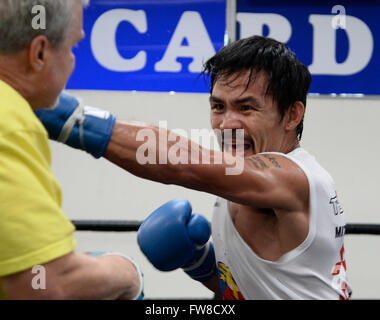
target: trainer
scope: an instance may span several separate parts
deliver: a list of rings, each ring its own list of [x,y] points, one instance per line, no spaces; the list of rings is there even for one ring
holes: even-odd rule
[[[50,168],[51,156],[47,132],[33,111],[41,107],[54,106],[74,67],[74,57],[71,49],[83,38],[82,19],[84,1],[74,0],[0,0],[0,222],[0,299],[135,299],[142,297],[143,283],[142,275],[137,265],[124,254],[96,252],[88,254],[75,252],[76,241],[73,235],[75,228],[61,210],[61,189]],[[36,4],[45,8],[46,29],[33,29],[33,13]]]
[[[97,157],[103,156],[124,169],[140,177],[167,184],[173,184],[217,195],[211,228],[205,218],[193,212],[189,201],[178,199],[165,204],[150,215],[142,224],[138,233],[138,242],[142,251],[157,269],[167,271],[182,267],[186,273],[226,299],[350,299],[351,292],[346,273],[347,264],[344,257],[344,238],[345,215],[337,196],[333,179],[314,157],[300,146],[307,95],[311,81],[311,74],[287,46],[273,39],[254,36],[234,42],[223,48],[205,64],[204,73],[211,76],[210,112],[212,128],[223,133],[221,142],[222,152],[205,149],[181,137],[154,126],[130,121],[117,121],[114,125],[110,119],[96,118],[78,103],[75,98],[62,94],[60,104],[55,110],[39,112],[39,117],[48,129],[51,138],[64,142],[73,147],[83,149]],[[153,153],[148,163],[139,162],[141,148]],[[198,164],[192,161],[195,154],[202,155]],[[239,174],[226,174],[235,165]],[[160,163],[160,159],[165,151],[168,161]],[[169,160],[178,154],[177,161]],[[201,163],[205,159],[212,159],[207,163]],[[212,228],[212,241],[208,240]],[[215,159],[223,159],[219,164]],[[169,137],[166,142],[162,137]]]

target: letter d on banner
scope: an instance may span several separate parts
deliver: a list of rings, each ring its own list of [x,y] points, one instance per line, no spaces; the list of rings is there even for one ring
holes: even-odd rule
[[[352,16],[345,16],[345,31],[349,40],[349,50],[348,55],[345,61],[341,63],[336,62],[336,30],[331,24],[332,15],[309,15],[309,21],[313,27],[314,32],[313,49],[313,62],[309,67],[310,72],[313,74],[349,75],[357,73],[364,69],[372,57],[374,44],[372,34],[367,25],[361,20]]]

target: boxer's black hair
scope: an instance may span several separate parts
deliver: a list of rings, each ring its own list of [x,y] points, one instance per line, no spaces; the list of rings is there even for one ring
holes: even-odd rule
[[[271,94],[273,98],[278,104],[279,111],[282,117],[284,116],[286,111],[297,101],[301,101],[306,108],[307,93],[311,83],[311,75],[306,66],[300,62],[294,53],[284,44],[273,39],[259,36],[251,36],[234,42],[224,47],[204,64],[203,75],[210,76],[211,84],[210,92],[212,93],[215,83],[221,76],[228,76],[249,70],[250,72],[247,88],[253,74],[256,74],[261,71],[265,71],[268,77],[268,82],[267,93]],[[303,118],[297,128],[297,135],[299,140],[301,139],[303,130]]]

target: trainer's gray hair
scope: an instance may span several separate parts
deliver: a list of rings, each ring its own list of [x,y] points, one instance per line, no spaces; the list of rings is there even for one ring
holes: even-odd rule
[[[23,49],[27,48],[31,42],[36,36],[45,35],[53,47],[58,48],[63,42],[71,30],[72,22],[72,8],[76,0],[0,0],[0,54],[10,54],[18,52]],[[36,6],[43,6],[45,10],[46,28],[42,29],[33,27],[33,19],[35,15],[32,10]],[[87,6],[90,0],[79,0],[83,6]]]

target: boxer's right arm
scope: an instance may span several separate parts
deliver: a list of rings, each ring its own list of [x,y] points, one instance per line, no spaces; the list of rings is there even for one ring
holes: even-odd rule
[[[34,300],[47,299],[59,300],[63,299],[68,300],[94,299],[98,300],[103,299],[133,299],[138,295],[142,285],[139,273],[134,263],[127,259],[119,255],[92,256],[87,254],[73,252],[50,262],[42,265],[45,269],[45,289],[34,289],[32,283],[36,273],[32,273],[32,269],[28,270],[1,278],[1,283],[4,291],[10,299],[21,300],[26,300],[30,299]]]

